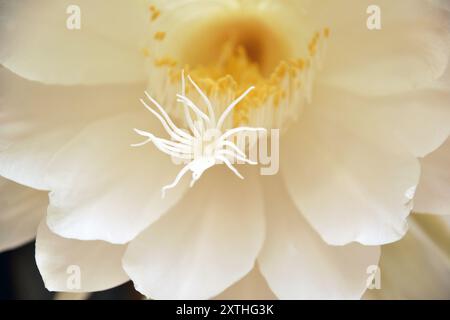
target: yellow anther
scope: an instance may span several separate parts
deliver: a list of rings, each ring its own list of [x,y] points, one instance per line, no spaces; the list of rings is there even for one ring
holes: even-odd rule
[[[161,31],[159,31],[154,34],[154,39],[160,41],[164,40],[166,36],[166,33]]]
[[[154,62],[155,66],[160,67],[164,66],[173,67],[177,66],[177,61],[169,57],[164,57],[166,58],[156,59]]]
[[[150,5],[149,8],[150,15],[150,19],[151,21],[155,21],[160,15],[161,13],[159,9],[154,5]]]

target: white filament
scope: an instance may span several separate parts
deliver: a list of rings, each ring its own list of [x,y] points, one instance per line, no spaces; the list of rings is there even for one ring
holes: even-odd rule
[[[267,131],[263,128],[239,127],[222,132],[222,127],[227,117],[236,105],[244,99],[255,87],[251,87],[228,106],[217,121],[212,104],[208,98],[190,76],[187,77],[207,106],[208,115],[201,111],[192,100],[187,97],[185,91],[185,78],[183,70],[181,82],[181,94],[177,94],[177,101],[183,104],[185,119],[190,133],[178,128],[158,102],[145,92],[146,96],[159,111],[159,114],[142,99],[140,101],[161,123],[173,141],[157,137],[151,133],[138,129],[134,129],[136,133],[146,138],[143,142],[131,145],[135,147],[140,147],[152,142],[157,149],[173,157],[184,160],[189,161],[180,171],[172,183],[162,188],[162,197],[164,198],[167,190],[175,187],[188,171],[192,171],[192,178],[190,186],[192,187],[205,171],[215,165],[223,163],[239,178],[245,179],[233,165],[231,161],[239,160],[252,166],[258,163],[248,159],[243,151],[235,144],[229,140],[232,136],[244,132]],[[195,116],[195,122],[191,115],[192,111]],[[220,133],[213,135],[210,133]]]

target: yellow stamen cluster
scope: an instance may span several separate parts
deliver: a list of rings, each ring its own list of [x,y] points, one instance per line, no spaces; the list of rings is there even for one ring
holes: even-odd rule
[[[304,58],[281,61],[270,75],[264,75],[258,63],[251,60],[247,52],[243,46],[237,46],[231,42],[225,44],[217,63],[213,65],[198,65],[194,67],[184,65],[169,57],[155,59],[153,64],[157,67],[166,67],[169,71],[170,82],[175,85],[179,82],[182,68],[191,76],[194,80],[209,97],[218,97],[229,96],[233,98],[240,95],[251,86],[256,87],[235,109],[233,115],[233,126],[241,126],[249,123],[249,114],[253,108],[257,108],[268,103],[277,109],[287,97],[291,88],[303,88],[306,84],[301,82],[307,78],[300,76],[311,68],[315,57],[318,53],[321,38],[329,38],[330,30],[326,28],[320,32],[316,32],[307,47],[308,56]],[[162,40],[165,34],[157,37],[155,33],[155,39]],[[193,89],[189,85],[185,88],[187,93]]]

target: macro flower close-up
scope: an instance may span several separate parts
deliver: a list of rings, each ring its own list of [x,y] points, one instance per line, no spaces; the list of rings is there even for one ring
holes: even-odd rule
[[[131,281],[136,291],[149,299],[450,299],[450,6],[448,1],[416,0],[51,0],[0,0],[0,251],[12,251],[35,239],[35,262],[47,290],[62,293],[89,293],[107,290]]]

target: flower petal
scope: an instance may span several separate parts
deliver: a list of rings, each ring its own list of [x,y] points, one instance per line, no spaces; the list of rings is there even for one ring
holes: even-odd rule
[[[315,99],[311,107],[316,110],[316,116],[333,123],[333,126],[340,126],[346,128],[362,138],[372,140],[383,141],[383,144],[389,144],[397,148],[407,149],[411,154],[417,157],[422,157],[435,150],[446,140],[450,133],[450,110],[449,106],[450,96],[450,91],[438,89],[425,89],[407,93],[395,94],[379,97],[370,97],[358,95],[347,91],[325,86],[321,86],[317,88]]]
[[[448,139],[439,149],[422,159],[421,164],[422,169],[420,182],[414,199],[414,212],[440,214],[450,215],[450,139]]]
[[[53,84],[63,84],[67,85],[82,84],[122,83],[145,80],[144,57],[139,49],[140,41],[144,40],[144,35],[148,11],[143,1],[99,0],[95,1],[81,0],[43,0],[38,2],[31,0],[22,1],[2,1],[0,8],[1,16],[0,25],[2,44],[0,52],[0,62],[9,69],[27,79]],[[69,6],[75,6],[80,8],[81,29],[70,30],[65,24],[74,13],[67,13]]]
[[[419,164],[416,158],[410,154],[394,139],[389,139],[389,134],[379,134],[380,123],[370,117],[371,113],[367,112],[368,117],[357,122],[353,117],[354,109],[363,109],[364,105],[358,104],[359,100],[352,100],[353,96],[339,96],[334,92],[318,91],[314,105],[307,109],[300,121],[287,135],[282,151],[281,168],[289,191],[295,203],[311,225],[317,230],[327,243],[341,245],[354,241],[370,245],[381,244],[397,240],[403,236],[406,231],[406,219],[411,209],[411,200],[419,178]]]
[[[380,263],[381,277],[381,290],[368,290],[364,298],[371,299],[450,299],[450,224],[446,224],[444,216],[416,215],[411,216],[409,231],[404,238],[395,243],[383,246]]]
[[[174,189],[162,200],[161,188],[174,180],[181,167],[173,164],[170,158],[150,144],[139,148],[129,146],[144,139],[134,132],[133,128],[147,129],[158,137],[160,130],[150,114],[131,113],[118,115],[89,125],[54,156],[49,166],[47,182],[51,190],[47,221],[51,230],[60,236],[82,240],[102,240],[118,244],[126,243],[158,218],[180,199],[187,187],[187,184],[181,184]]]
[[[25,80],[15,75],[4,68],[0,68],[0,175],[25,185],[38,189],[48,190],[48,186],[43,181],[50,161],[57,151],[88,124],[96,120],[122,111],[132,105],[136,105],[136,111],[140,107],[137,98],[143,93],[144,85],[99,86],[91,87],[77,86],[73,87],[55,86],[48,86]]]
[[[351,244],[344,246],[331,246],[325,243],[300,214],[290,198],[284,185],[280,178],[265,178],[264,186],[266,203],[267,229],[266,240],[262,251],[258,259],[261,271],[274,293],[281,299],[359,299],[367,288],[367,267],[377,265],[380,251],[379,247],[363,246],[359,244]]]
[[[366,12],[370,5],[374,5],[373,1],[367,0],[360,1],[312,1],[310,13],[319,23],[327,23],[331,30],[331,35],[324,69],[319,80],[328,84],[332,84],[358,93],[374,95],[381,95],[404,92],[427,86],[441,76],[448,65],[450,48],[450,38],[448,13],[429,2],[419,0],[377,1],[376,5],[381,8],[381,30],[369,30],[365,24],[370,15]]]
[[[246,276],[236,283],[217,296],[215,299],[220,300],[273,300],[278,299],[268,286],[267,282],[260,272],[259,268],[256,265]]]
[[[258,180],[250,174],[244,174],[246,180],[241,181],[225,168],[209,169],[194,187],[179,204],[130,243],[124,258],[124,268],[135,284],[136,289],[147,296],[158,299],[208,299],[218,294],[248,273],[253,268],[256,257],[262,245],[264,236],[264,217]]]
[[[17,184],[13,182],[0,177],[0,252],[6,250],[13,249],[35,238],[38,226],[45,215],[48,202],[48,198],[46,193],[37,191]]]
[[[36,262],[45,284],[46,288],[51,291],[74,292],[88,292],[104,290],[117,286],[129,280],[123,269],[121,265],[121,260],[126,247],[99,241],[81,241],[62,238],[52,233],[46,225],[45,220],[43,220],[40,225],[38,230],[36,242]]]

